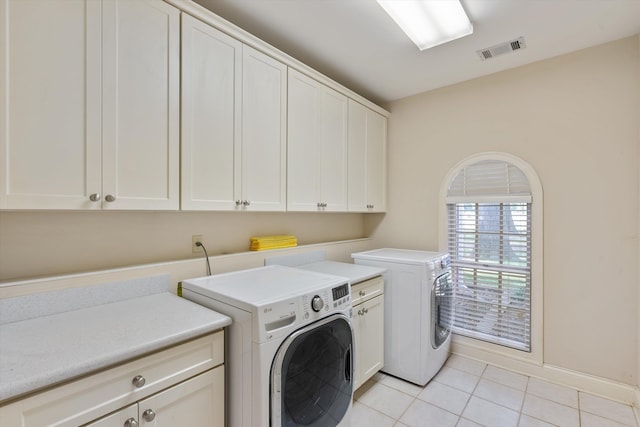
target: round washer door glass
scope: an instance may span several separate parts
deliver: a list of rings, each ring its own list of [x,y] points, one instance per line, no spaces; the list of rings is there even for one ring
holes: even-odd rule
[[[432,347],[435,349],[441,346],[446,340],[450,333],[452,325],[453,303],[453,290],[451,280],[451,274],[448,272],[436,278],[432,290]]]
[[[287,338],[278,351],[272,369],[272,425],[287,426],[335,427],[343,418],[351,403],[353,389],[352,374],[352,330],[347,318],[342,315],[334,315],[299,330]],[[279,386],[274,386],[273,381],[279,381]]]

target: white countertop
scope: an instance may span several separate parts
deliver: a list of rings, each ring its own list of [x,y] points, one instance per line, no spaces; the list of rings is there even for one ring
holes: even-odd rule
[[[163,292],[18,321],[0,325],[0,402],[56,384],[181,342],[225,327],[231,323],[231,318],[181,298],[168,292]]]
[[[357,284],[363,281],[382,275],[387,269],[376,267],[359,265],[341,262],[329,261],[321,261],[317,262],[295,266],[298,268],[326,274],[330,274],[344,277],[348,279],[351,285]]]
[[[266,258],[265,265],[279,265],[293,267],[310,271],[344,277],[348,279],[350,284],[353,285],[383,274],[386,270],[385,268],[359,265],[353,263],[349,263],[326,260],[326,254],[322,251],[311,252]]]

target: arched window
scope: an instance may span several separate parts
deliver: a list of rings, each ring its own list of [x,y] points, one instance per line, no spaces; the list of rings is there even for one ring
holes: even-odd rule
[[[454,333],[527,352],[532,352],[532,286],[534,273],[542,270],[532,268],[535,263],[542,262],[541,257],[534,257],[534,237],[538,246],[542,230],[535,229],[542,221],[533,222],[534,212],[542,214],[541,188],[537,177],[532,168],[520,159],[503,153],[488,153],[474,156],[462,162],[451,171],[443,184],[444,201],[446,208],[446,249],[451,254],[452,277],[454,288]],[[541,297],[535,297],[536,303],[541,303]],[[536,315],[541,312],[541,307],[537,307]],[[541,319],[536,319],[541,327]]]

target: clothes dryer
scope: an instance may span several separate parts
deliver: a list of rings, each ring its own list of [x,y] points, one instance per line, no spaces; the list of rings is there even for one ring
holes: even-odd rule
[[[227,425],[231,427],[269,427],[291,426],[344,427],[349,426],[353,389],[353,334],[351,324],[351,297],[348,283],[345,278],[282,266],[269,266],[183,281],[183,296],[232,318],[232,324],[225,329]]]
[[[450,260],[448,253],[419,251],[387,248],[351,254],[356,264],[384,268],[385,292],[384,332],[385,339],[384,364],[382,371],[422,386],[426,384],[439,370],[447,359],[450,348],[450,338],[452,306],[452,294]]]

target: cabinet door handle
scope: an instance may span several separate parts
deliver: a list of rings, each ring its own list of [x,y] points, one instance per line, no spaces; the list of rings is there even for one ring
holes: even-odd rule
[[[156,416],[156,414],[153,410],[149,409],[148,409],[143,412],[142,417],[143,417],[145,421],[150,422],[154,420]]]
[[[236,206],[238,206],[242,205],[242,201],[240,200],[236,200],[235,202]]]
[[[137,375],[132,379],[132,383],[136,388],[140,388],[144,386],[146,382],[145,378],[141,375]]]
[[[99,201],[101,198],[100,194],[98,193],[94,193],[89,196],[90,201],[95,202]]]
[[[138,427],[138,422],[134,419],[136,418],[128,418],[124,423],[123,427]]]
[[[105,201],[110,203],[115,201],[116,199],[116,197],[110,194],[109,194],[105,196]]]

